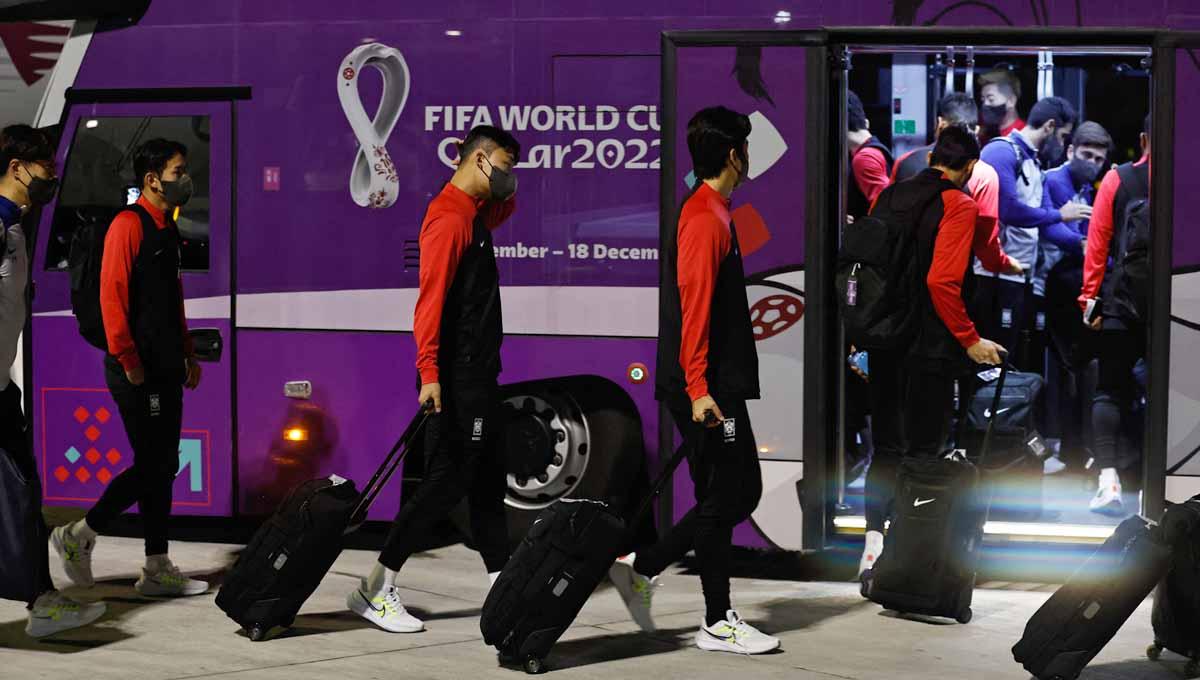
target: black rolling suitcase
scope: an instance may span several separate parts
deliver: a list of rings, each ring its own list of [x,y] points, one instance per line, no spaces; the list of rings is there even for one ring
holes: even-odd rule
[[[485,643],[496,647],[503,661],[521,664],[528,674],[543,672],[543,661],[560,636],[566,631],[613,563],[632,540],[631,534],[641,523],[652,503],[687,453],[682,446],[671,459],[628,524],[613,506],[600,501],[568,499],[558,501],[541,512],[493,585],[483,606],[480,625]]]
[[[1012,649],[1015,660],[1040,680],[1074,680],[1108,642],[1164,576],[1170,563],[1171,551],[1161,540],[1159,525],[1136,516],[1123,521],[1105,543],[1081,567],[1030,619],[1019,642]]]
[[[260,527],[237,560],[216,596],[216,604],[246,631],[252,641],[260,641],[275,626],[289,627],[303,604],[314,592],[343,549],[343,536],[361,525],[372,502],[398,467],[427,418],[428,411],[421,409],[360,494],[352,481],[333,476],[305,482],[292,491],[275,513]]]
[[[862,575],[861,594],[887,609],[903,613],[952,618],[964,624],[972,619],[971,607],[978,559],[988,504],[980,489],[980,469],[964,456],[953,454],[947,457],[923,460],[909,458],[901,463],[891,525],[885,537],[885,546],[874,567]],[[1009,371],[1007,366],[999,370],[988,423],[980,450],[980,462],[986,463],[1000,400]]]
[[[1185,678],[1200,678],[1200,495],[1187,502],[1170,506],[1165,513],[1161,528],[1164,542],[1174,551],[1167,576],[1159,584],[1155,592],[1152,619],[1154,642],[1147,651],[1149,658],[1157,660],[1164,648],[1189,658],[1185,671]]]

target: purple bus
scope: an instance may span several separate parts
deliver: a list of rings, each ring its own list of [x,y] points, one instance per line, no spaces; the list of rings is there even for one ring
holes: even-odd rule
[[[751,404],[764,475],[764,499],[734,537],[745,547],[818,551],[840,533],[862,532],[857,466],[842,449],[842,351],[831,279],[845,179],[844,91],[849,84],[865,96],[875,124],[896,148],[926,143],[937,93],[970,87],[976,65],[1004,60],[1044,71],[1043,53],[1080,61],[1038,84],[1083,103],[1102,95],[1086,78],[1119,63],[1141,80],[1140,116],[1152,110],[1155,126],[1153,319],[1138,474],[1142,480],[1128,510],[1149,512],[1200,491],[1200,365],[1189,359],[1200,343],[1200,239],[1187,218],[1200,212],[1200,147],[1183,124],[1200,111],[1200,39],[1183,29],[1200,25],[1200,10],[1185,2],[953,2],[949,0],[701,3],[676,1],[375,3],[365,2],[106,2],[101,16],[79,16],[51,1],[0,9],[0,37],[29,34],[50,20],[78,19],[54,45],[55,63],[36,72],[44,87],[33,123],[60,128],[61,193],[36,219],[34,317],[25,341],[24,381],[47,504],[87,506],[128,462],[128,445],[103,381],[100,353],[81,339],[70,311],[67,254],[74,229],[108,219],[136,197],[129,153],[142,140],[166,136],[188,145],[197,193],[179,216],[190,326],[218,329],[225,349],[186,401],[174,513],[231,519],[268,512],[292,482],[334,472],[357,480],[367,477],[416,409],[412,318],[417,282],[417,234],[426,203],[450,175],[454,141],[475,124],[500,124],[523,143],[517,212],[495,236],[506,312],[502,380],[512,419],[507,436],[510,527],[563,496],[629,496],[675,445],[673,429],[653,398],[660,246],[692,177],[681,124],[697,109],[717,102],[751,114],[751,177],[735,206],[761,363],[764,399]],[[988,525],[995,537],[1099,541],[1116,520],[1069,513]],[[691,479],[682,470],[660,504],[659,523],[680,517],[691,502]],[[389,519],[404,487],[395,484],[372,510],[372,519]],[[419,477],[421,460],[406,461],[405,477]]]

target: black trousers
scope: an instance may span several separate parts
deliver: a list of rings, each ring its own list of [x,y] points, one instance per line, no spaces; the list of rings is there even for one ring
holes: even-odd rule
[[[1017,366],[1023,371],[1043,374],[1041,331],[1037,329],[1037,303],[1028,287],[1023,283],[976,275],[973,293],[969,307],[969,316],[976,324],[978,332],[982,337],[998,343],[1011,353]],[[1021,333],[1027,329],[1031,335],[1029,346],[1022,353]]]
[[[182,385],[153,380],[150,375],[142,386],[134,386],[128,381],[121,366],[111,357],[105,360],[107,385],[117,405],[133,454],[133,464],[110,482],[101,497],[87,515],[87,523],[95,531],[102,532],[121,514],[137,502],[143,523],[145,555],[160,555],[168,552],[169,524],[174,481],[179,465],[179,449],[182,420]]]
[[[22,409],[22,394],[16,384],[10,382],[9,386],[0,393],[0,447],[10,456],[17,468],[26,479],[35,481],[40,496],[41,488],[38,475],[36,461],[31,452],[27,435],[27,426]],[[37,571],[38,581],[35,597],[43,593],[54,590],[49,567],[49,551],[40,551],[33,568]],[[48,532],[40,512],[36,520],[43,543],[48,537]]]
[[[508,560],[509,548],[504,500],[506,489],[506,472],[500,442],[503,432],[501,403],[496,382],[443,385],[442,412],[431,416],[426,429],[425,450],[427,455],[425,474],[413,497],[403,503],[392,525],[379,562],[389,569],[399,571],[410,556],[417,550],[435,524],[444,518],[465,496],[468,500],[470,524],[474,541],[489,573],[500,571]]]
[[[690,408],[670,407],[673,418],[687,448],[689,469],[694,485],[697,504],[656,544],[639,550],[636,567],[644,575],[653,577],[694,549],[700,565],[702,588],[710,618],[721,616],[730,608],[730,568],[733,528],[750,516],[761,498],[762,482],[757,449],[745,401],[713,396],[727,421],[721,426],[710,428],[692,421]]]
[[[1144,326],[1137,325],[1124,329],[1107,329],[1100,331],[1099,340],[1099,377],[1096,394],[1092,406],[1092,422],[1096,466],[1101,469],[1118,467],[1122,414],[1130,412],[1136,393],[1136,387],[1133,369],[1138,360],[1145,356],[1146,337]]]
[[[870,377],[875,447],[865,486],[866,526],[868,531],[883,531],[885,522],[892,512],[900,462],[907,456],[930,458],[941,453],[947,442],[954,401],[954,376],[934,366],[910,362],[899,352],[873,351],[870,356]]]

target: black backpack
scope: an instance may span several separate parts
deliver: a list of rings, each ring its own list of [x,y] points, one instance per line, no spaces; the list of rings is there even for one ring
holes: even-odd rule
[[[102,220],[92,220],[79,225],[72,236],[68,259],[71,288],[71,306],[78,323],[80,335],[91,345],[107,352],[108,346],[100,303],[100,276],[104,245],[110,222]],[[138,216],[142,224],[144,239],[157,228],[152,217],[142,208],[135,204],[126,209]],[[141,253],[134,264],[136,270]]]
[[[845,227],[838,259],[835,283],[847,341],[860,349],[890,349],[904,345],[912,339],[919,319],[920,274],[917,261],[917,229],[922,214],[941,193],[955,185],[945,180],[930,181],[919,175],[884,190],[871,213]]]
[[[1139,321],[1146,318],[1150,272],[1149,253],[1151,226],[1151,216],[1146,173],[1131,165],[1126,164],[1118,167],[1121,186],[1129,195],[1121,220],[1117,239],[1118,251],[1114,254],[1112,300],[1115,310],[1120,318],[1130,321]]]

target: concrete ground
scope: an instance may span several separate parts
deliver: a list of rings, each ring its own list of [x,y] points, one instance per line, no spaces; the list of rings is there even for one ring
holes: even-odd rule
[[[213,605],[213,593],[185,600],[167,601],[142,598],[131,588],[141,560],[140,540],[104,537],[95,549],[97,588],[80,596],[105,599],[110,611],[97,625],[38,642],[24,636],[25,612],[20,604],[0,601],[0,678],[122,680],[225,678],[243,680],[472,678],[519,678],[524,673],[499,666],[494,651],[483,645],[478,626],[479,607],[486,593],[486,579],[478,556],[461,546],[446,547],[414,557],[402,574],[404,603],[427,623],[427,632],[405,636],[385,633],[346,611],[345,596],[374,562],[374,552],[347,550],[302,611],[293,630],[267,641],[253,644]],[[660,631],[650,636],[637,632],[611,586],[597,592],[547,661],[555,678],[727,678],[736,677],[804,679],[1027,679],[1009,652],[1028,618],[1054,589],[1051,585],[989,583],[976,592],[973,623],[964,626],[943,621],[898,618],[861,599],[851,583],[734,579],[734,597],[745,617],[783,640],[782,652],[753,658],[702,652],[690,644],[703,608],[697,577],[677,567],[668,572],[654,604]],[[1160,664],[1145,660],[1144,649],[1151,640],[1150,607],[1147,601],[1081,677],[1090,680],[1130,678],[1181,679],[1183,660],[1167,653]],[[173,557],[190,574],[218,583],[235,547],[216,543],[173,543]],[[56,581],[63,582],[60,566],[53,564]]]

